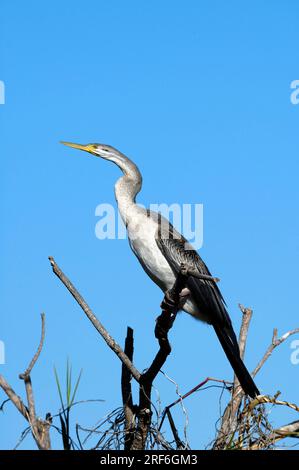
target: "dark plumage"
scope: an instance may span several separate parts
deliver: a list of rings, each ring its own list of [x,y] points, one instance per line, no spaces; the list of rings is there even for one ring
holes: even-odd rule
[[[237,340],[223,297],[217,285],[214,281],[199,279],[189,275],[187,282],[187,287],[190,292],[194,302],[204,318],[206,322],[213,326],[218,338],[227,357],[245,393],[253,398],[260,393],[252,378],[244,364],[240,356],[239,346]],[[156,238],[157,244],[173,270],[177,274],[180,270],[182,262],[187,268],[196,269],[201,274],[212,275],[197,252],[192,247],[185,238],[181,235],[168,223],[160,222],[160,228]]]

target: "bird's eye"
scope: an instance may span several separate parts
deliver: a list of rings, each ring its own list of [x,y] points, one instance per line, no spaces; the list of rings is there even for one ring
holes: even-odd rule
[[[108,152],[109,152],[109,150],[104,148],[103,147],[103,151]]]

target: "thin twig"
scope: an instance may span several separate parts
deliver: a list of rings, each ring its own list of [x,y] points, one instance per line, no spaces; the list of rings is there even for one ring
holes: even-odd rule
[[[273,430],[270,434],[266,436],[266,442],[272,445],[279,441],[288,437],[294,437],[299,438],[299,421],[295,421],[279,428]],[[257,450],[265,447],[265,438],[263,435],[262,437],[253,442],[249,447],[250,450]]]
[[[31,427],[32,434],[40,450],[45,450],[51,447],[49,434],[50,420],[42,420],[37,418],[35,407],[35,403],[31,379],[30,374],[39,357],[43,347],[45,335],[45,315],[43,312],[41,315],[41,337],[39,345],[36,352],[33,357],[24,373],[19,374],[19,378],[24,381],[26,391],[28,408],[28,416],[27,418]]]
[[[42,329],[41,340],[37,351],[25,372],[18,376],[25,381],[28,403],[28,409],[24,404],[22,400],[15,392],[2,375],[0,375],[0,385],[3,390],[25,419],[34,425],[36,420],[35,413],[35,409],[32,388],[31,380],[29,375],[40,354],[43,345],[45,328],[44,327],[44,314],[41,315],[42,323]]]
[[[178,432],[175,425],[172,415],[169,408],[168,408],[166,412],[172,433],[176,443],[177,449],[184,449],[185,447],[184,443],[183,442],[179,437]]]
[[[9,397],[8,399],[5,399],[2,403],[0,407],[0,411],[4,412],[4,407],[6,404],[6,403],[10,402],[10,401]]]
[[[35,408],[35,404],[30,374],[42,350],[45,334],[45,316],[43,312],[41,315],[41,324],[42,322],[41,331],[41,337],[39,345],[37,350],[24,373],[19,374],[19,378],[24,381],[26,391],[28,407],[29,411],[29,421],[31,425],[33,434],[38,441],[38,433],[37,420]]]
[[[177,404],[182,403],[182,401],[197,391],[210,381],[211,381],[224,384],[226,387],[228,383],[229,384],[232,385],[232,382],[229,382],[224,380],[211,377],[208,377],[205,379],[197,385],[169,405],[165,407],[164,411],[163,411],[161,420],[159,426],[158,430],[160,431],[162,427],[166,414],[167,416],[167,411]]]
[[[286,406],[298,412],[299,412],[299,406],[293,403],[291,403],[286,401],[278,400],[277,398],[269,396],[263,395],[259,395],[250,402],[243,411],[242,414],[243,415],[253,411],[255,407],[256,407],[261,404],[271,403],[272,404]]]
[[[45,314],[41,312],[41,320],[42,324],[41,329],[41,337],[40,342],[38,348],[29,365],[25,372],[19,375],[20,379],[24,380],[26,376],[29,376],[34,366],[37,361],[42,350],[45,336]]]
[[[299,333],[299,328],[296,328],[287,332],[279,338],[277,338],[277,336],[278,332],[276,328],[273,330],[273,334],[271,343],[266,351],[264,355],[252,373],[253,378],[258,373],[264,364],[271,355],[274,349],[281,344],[289,337],[292,335]]]

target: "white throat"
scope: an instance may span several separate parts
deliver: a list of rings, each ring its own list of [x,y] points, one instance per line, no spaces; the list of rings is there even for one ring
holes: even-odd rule
[[[124,175],[116,182],[115,187],[115,195],[118,206],[119,211],[122,218],[126,226],[128,222],[129,213],[130,214],[133,208],[137,208],[136,201],[136,195],[140,192],[142,185],[142,177],[137,166],[130,160],[122,155],[117,159],[112,160],[122,171]]]

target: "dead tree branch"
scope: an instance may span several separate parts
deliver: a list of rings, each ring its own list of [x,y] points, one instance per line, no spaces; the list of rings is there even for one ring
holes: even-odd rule
[[[239,304],[239,307],[242,313],[242,321],[239,336],[239,343],[240,355],[243,361],[244,358],[247,339],[248,333],[253,312],[252,313],[252,309],[244,307],[243,305]]]
[[[277,400],[277,397],[260,396],[251,401],[248,405],[244,404],[243,412],[240,411],[244,393],[240,387],[236,376],[234,379],[234,387],[230,401],[227,406],[221,420],[221,424],[213,449],[222,449],[227,447],[235,434],[241,435],[248,428],[250,420],[247,413],[252,413],[257,406],[266,403],[272,403],[278,405],[288,406],[296,410],[298,409],[297,405]],[[257,374],[270,356],[275,348],[281,344],[290,336],[299,332],[299,327],[286,333],[277,339],[277,329],[274,329],[271,343],[263,356],[252,373],[253,378]],[[243,315],[239,338],[240,353],[243,360],[250,323],[252,316],[252,310],[239,305]],[[260,444],[265,437],[265,434],[254,442],[258,442]],[[262,419],[261,411],[257,413],[257,421]],[[238,443],[242,446],[243,437],[238,438]],[[267,441],[268,442],[268,434]]]
[[[41,339],[37,351],[33,357],[24,373],[19,375],[20,379],[24,380],[27,398],[27,406],[25,406],[22,400],[15,392],[7,382],[3,376],[0,376],[0,386],[18,410],[30,424],[32,435],[37,445],[40,450],[47,450],[51,449],[49,430],[51,423],[51,418],[44,420],[38,418],[36,414],[34,396],[30,374],[41,353],[44,341],[45,333],[45,316],[42,312],[41,317],[42,326],[41,329]]]
[[[162,314],[158,317],[155,330],[155,335],[159,343],[159,350],[149,368],[142,374],[136,369],[132,362],[133,354],[131,333],[128,333],[125,351],[118,345],[95,315],[84,299],[71,282],[58,266],[53,257],[49,257],[50,262],[54,273],[65,286],[80,306],[88,318],[101,336],[122,362],[123,366],[128,370],[129,374],[124,373],[124,368],[122,370],[122,382],[123,402],[125,407],[126,421],[125,426],[131,426],[134,406],[130,398],[130,394],[129,377],[132,376],[139,384],[139,404],[137,408],[136,425],[133,438],[126,442],[126,446],[133,450],[144,449],[151,422],[151,391],[153,382],[171,351],[171,347],[168,338],[168,333],[174,323],[179,306],[180,296],[181,291],[185,287],[188,273],[184,273],[184,266],[178,276],[172,289],[166,293],[163,301],[161,305],[162,309]]]
[[[52,267],[54,273],[60,280],[65,286],[80,306],[84,312],[95,328],[105,341],[109,347],[110,347],[123,363],[130,371],[135,380],[139,383],[141,375],[118,344],[110,335],[106,329],[102,324],[97,318],[91,309],[81,295],[77,290],[72,283],[62,271],[59,267],[52,256],[48,258]]]
[[[238,411],[244,396],[244,393],[235,374],[234,379],[234,383],[232,391],[232,397],[225,410],[221,420],[221,425],[219,430],[218,435],[213,448],[216,449],[223,448],[232,430],[236,428],[237,424],[237,419]],[[239,337],[239,342],[240,354],[243,361],[245,352],[248,333],[251,320],[253,312],[250,308],[246,308],[239,303],[239,307],[242,313],[242,320]]]
[[[162,428],[164,421],[167,416],[169,424],[173,434],[175,441],[177,445],[177,449],[186,449],[186,447],[179,438],[177,431],[174,424],[170,409],[176,405],[183,402],[186,398],[190,396],[196,392],[210,381],[223,384],[227,389],[229,384],[231,387],[233,384],[232,382],[224,381],[224,380],[211,377],[207,377],[207,378],[194,387],[169,405],[165,407],[164,411],[163,411],[161,419],[158,429],[159,433]]]
[[[135,423],[135,415],[133,403],[132,390],[131,383],[132,375],[130,371],[123,362],[122,364],[122,371],[121,382],[123,405],[124,409],[125,423],[125,439],[124,450],[128,450],[131,448],[132,440],[134,435]],[[129,326],[127,332],[124,351],[127,356],[132,363],[133,360],[134,344],[133,331]]]
[[[152,385],[154,380],[164,364],[171,351],[171,347],[168,338],[168,332],[172,327],[176,317],[179,306],[180,294],[186,283],[187,278],[184,273],[179,273],[172,289],[166,292],[161,305],[162,309],[161,315],[157,318],[155,330],[155,335],[158,340],[160,348],[148,370],[142,375],[140,383],[139,402],[138,423],[132,444],[131,450],[140,450],[144,449],[151,422],[151,395]]]
[[[22,400],[16,393],[8,383],[4,377],[4,376],[0,375],[0,386],[4,392],[15,406],[17,409],[23,416],[26,420],[28,420],[29,412],[28,408],[25,406]]]
[[[42,321],[41,330],[41,337],[40,342],[38,348],[29,365],[25,372],[19,375],[19,378],[24,380],[26,378],[25,377],[29,376],[33,368],[39,357],[43,347],[45,335],[45,315],[43,312],[41,315],[41,323]]]
[[[252,373],[253,378],[258,373],[267,360],[272,354],[275,348],[281,344],[288,338],[292,335],[299,333],[299,328],[296,328],[287,332],[279,338],[277,338],[277,336],[278,332],[276,328],[273,331],[272,341],[261,360],[260,361]]]
[[[264,438],[261,438],[256,441],[250,446],[250,450],[258,450],[265,447],[265,445],[272,445],[279,441],[288,437],[292,437],[299,438],[299,421],[295,421],[274,430],[267,436],[266,443]]]
[[[278,400],[277,398],[269,396],[264,395],[260,395],[252,400],[245,408],[242,413],[242,415],[244,415],[253,411],[258,405],[263,404],[270,403],[272,404],[286,406],[298,412],[299,412],[299,406],[293,403],[287,402],[288,401]]]
[[[125,450],[141,450],[146,448],[148,437],[153,435],[152,420],[152,406],[151,395],[153,382],[163,366],[171,350],[168,334],[174,323],[180,303],[180,295],[185,286],[188,277],[191,273],[183,266],[172,289],[166,293],[161,305],[162,311],[156,322],[155,335],[159,344],[159,349],[149,368],[143,373],[139,372],[133,364],[133,330],[128,328],[124,350],[118,345],[95,315],[81,295],[61,270],[53,258],[49,257],[53,271],[75,299],[98,332],[109,346],[122,362],[122,375],[121,379],[123,406],[123,417],[118,419],[118,423],[124,422],[124,443]],[[242,402],[244,395],[237,378],[234,377],[231,399],[224,412],[219,432],[213,448],[222,449],[230,447],[239,448],[250,448],[255,445],[260,447],[260,442],[268,437],[273,441],[281,438],[289,432],[297,433],[297,428],[282,427],[280,431],[271,428],[258,405],[265,403],[272,403],[287,406],[298,411],[297,405],[277,400],[277,397],[267,397],[261,396],[251,402],[245,401],[242,409]],[[165,417],[168,417],[177,448],[183,448],[184,444],[180,439],[174,422],[170,412],[170,408],[203,386],[211,377],[207,379],[182,397],[165,408],[159,428],[156,432],[157,440]],[[242,322],[239,337],[240,354],[243,360],[249,328],[252,315],[252,310],[239,305],[242,315]],[[277,331],[275,330],[271,344],[253,372],[253,376],[259,371],[274,349],[291,335],[299,332],[299,328],[288,332],[277,340]],[[133,400],[131,382],[132,377],[139,383],[139,400],[138,405],[134,405]],[[30,407],[24,409],[29,416],[34,415],[34,411]],[[251,439],[251,427],[252,423],[257,431]],[[263,431],[259,433],[259,425]],[[209,277],[214,282],[215,278]]]

